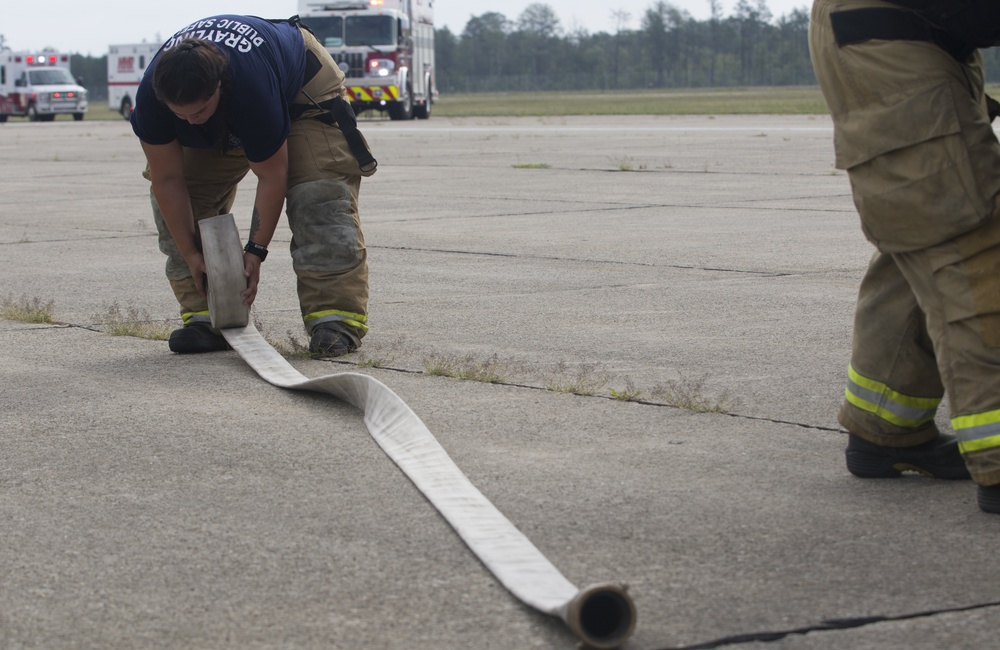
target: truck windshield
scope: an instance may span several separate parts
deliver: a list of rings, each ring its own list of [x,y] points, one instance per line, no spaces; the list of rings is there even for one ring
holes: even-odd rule
[[[28,70],[30,85],[74,85],[75,81],[67,69],[60,68],[46,68],[42,69]]]
[[[313,32],[318,41],[325,47],[339,47],[344,45],[343,36],[344,29],[343,24],[343,17],[339,16],[329,17],[318,17],[308,17],[304,22]]]
[[[346,20],[346,45],[350,46],[367,45],[395,45],[395,19],[390,16],[361,16],[348,16]]]

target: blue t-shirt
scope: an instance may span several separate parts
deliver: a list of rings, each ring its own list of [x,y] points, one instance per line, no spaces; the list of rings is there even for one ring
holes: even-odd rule
[[[219,108],[205,124],[193,125],[176,117],[155,95],[152,86],[155,57],[144,74],[136,94],[135,108],[130,116],[134,133],[144,142],[156,145],[178,140],[183,146],[195,148],[242,148],[250,162],[260,162],[272,156],[287,138],[290,130],[289,105],[299,93],[304,83],[306,56],[304,41],[298,28],[286,22],[274,23],[254,16],[220,15],[197,21],[179,31],[162,46],[156,57],[185,39],[194,38],[212,42],[228,55],[227,79]]]

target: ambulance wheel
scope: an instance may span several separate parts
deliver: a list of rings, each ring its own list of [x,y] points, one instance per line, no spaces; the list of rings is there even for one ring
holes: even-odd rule
[[[84,118],[84,113],[74,113],[73,116],[74,121],[82,121]]]
[[[7,122],[8,116],[7,114],[0,114],[0,123],[5,123]]]

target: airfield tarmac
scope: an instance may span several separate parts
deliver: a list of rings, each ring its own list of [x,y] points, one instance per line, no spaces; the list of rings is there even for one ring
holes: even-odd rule
[[[854,298],[872,248],[861,235],[845,175],[833,169],[831,122],[823,116],[689,116],[679,117],[472,118],[405,122],[361,120],[381,169],[362,184],[361,209],[371,269],[370,333],[358,353],[341,360],[292,359],[308,377],[349,370],[370,374],[393,388],[422,419],[466,475],[573,583],[627,582],[638,609],[638,626],[626,649],[737,647],[799,648],[984,648],[993,642],[1000,603],[992,544],[1000,518],[979,513],[972,484],[920,478],[867,482],[848,476],[843,463],[844,433],[834,419],[846,379]],[[115,309],[174,326],[179,320],[157,247],[140,149],[125,121],[0,124],[0,298],[52,301],[54,325],[0,320],[0,648],[562,649],[576,646],[562,622],[527,608],[505,591],[369,437],[359,410],[320,396],[282,391],[262,381],[233,353],[174,356],[163,341],[110,335],[103,322]],[[291,236],[282,220],[265,264],[254,320],[275,344],[304,343],[287,244]],[[253,179],[246,179],[233,212],[245,234],[252,206]]]

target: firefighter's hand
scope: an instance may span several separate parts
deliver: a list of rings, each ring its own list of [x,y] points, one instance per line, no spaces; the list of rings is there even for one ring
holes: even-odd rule
[[[196,288],[200,295],[207,296],[206,292],[207,272],[204,258],[201,252],[196,252],[186,259]]]
[[[247,280],[247,289],[240,294],[244,299],[244,304],[248,306],[252,305],[256,296],[258,286],[261,263],[261,259],[257,255],[250,253],[244,253],[244,274]]]

